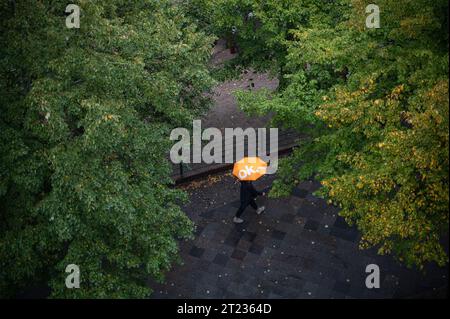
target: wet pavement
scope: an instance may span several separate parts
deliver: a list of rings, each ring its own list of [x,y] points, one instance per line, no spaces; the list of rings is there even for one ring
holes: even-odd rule
[[[448,284],[448,267],[440,268],[434,265],[428,265],[424,272],[407,268],[396,262],[392,256],[378,256],[375,249],[359,250],[358,245],[360,235],[356,228],[348,226],[344,219],[338,216],[338,209],[312,194],[320,186],[317,182],[307,181],[300,184],[288,198],[279,199],[257,198],[258,205],[266,205],[266,212],[259,216],[249,207],[243,214],[244,224],[236,225],[230,222],[238,206],[238,186],[229,175],[217,181],[188,190],[192,200],[184,209],[197,226],[194,240],[181,243],[182,265],[177,265],[168,273],[164,284],[150,284],[154,291],[152,298],[438,298],[447,296]],[[366,284],[366,266],[374,263],[380,268],[380,289],[367,289]],[[274,179],[270,177],[257,182],[258,189],[267,189]]]

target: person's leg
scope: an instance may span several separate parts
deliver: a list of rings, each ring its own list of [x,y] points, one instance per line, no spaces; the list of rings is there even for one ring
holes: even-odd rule
[[[250,203],[250,205],[253,209],[257,210],[258,208],[257,204],[256,203],[255,199],[252,199]]]
[[[238,218],[240,218],[240,217],[244,211],[247,206],[247,204],[243,203],[241,203],[240,207],[238,209],[238,211],[237,211],[235,216]]]
[[[252,208],[254,208],[255,209],[257,214],[260,215],[263,211],[264,213],[265,208],[264,206],[258,207],[256,203],[255,199],[253,199],[250,204]]]

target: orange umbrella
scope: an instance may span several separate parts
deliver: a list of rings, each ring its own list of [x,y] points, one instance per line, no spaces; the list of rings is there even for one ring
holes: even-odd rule
[[[258,157],[245,157],[234,164],[233,171],[233,175],[244,181],[255,181],[266,173],[267,163],[262,160]]]

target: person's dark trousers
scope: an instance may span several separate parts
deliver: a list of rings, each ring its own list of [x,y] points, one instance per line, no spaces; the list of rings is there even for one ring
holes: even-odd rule
[[[250,200],[252,201],[245,203],[247,202],[241,202],[240,206],[237,212],[236,213],[236,217],[239,218],[247,207],[248,206],[250,205],[253,209],[257,210],[258,208],[257,204],[256,203],[255,199]]]
[[[242,214],[246,207],[250,205],[252,207],[256,210],[258,208],[255,199],[257,196],[262,195],[262,192],[257,191],[254,187],[251,181],[241,181],[240,190],[240,206],[236,214],[236,217],[239,218]]]

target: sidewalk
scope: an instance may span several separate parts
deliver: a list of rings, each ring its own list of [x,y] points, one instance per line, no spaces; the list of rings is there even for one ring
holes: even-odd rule
[[[151,298],[374,298],[445,297],[448,289],[448,267],[441,268],[430,265],[426,270],[426,274],[400,266],[391,256],[378,256],[375,250],[362,251],[358,249],[359,232],[349,226],[337,214],[339,210],[311,194],[319,185],[315,182],[305,182],[298,186],[289,198],[275,200],[260,198],[258,203],[266,205],[266,212],[258,217],[250,207],[244,213],[245,224],[236,225],[230,222],[238,206],[238,185],[233,183],[232,177],[226,176],[219,182],[189,192],[194,203],[186,207],[185,211],[197,226],[195,241],[181,243],[181,254],[184,264],[175,266],[167,275],[165,284],[152,285],[155,291]],[[368,289],[365,285],[365,267],[370,264],[378,264],[381,274],[380,289]],[[257,185],[261,190],[270,185],[273,177],[264,177]],[[200,201],[205,205],[203,209],[198,207]]]

